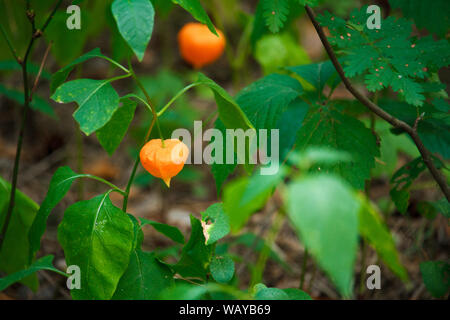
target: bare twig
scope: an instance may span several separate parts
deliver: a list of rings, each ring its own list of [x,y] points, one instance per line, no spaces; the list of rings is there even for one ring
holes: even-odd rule
[[[321,26],[315,18],[315,14],[309,6],[305,6],[306,11],[319,36],[324,47],[331,61],[347,89],[352,93],[352,95],[371,111],[389,123],[393,126],[402,130],[409,134],[419,151],[425,164],[428,168],[432,176],[439,186],[448,201],[450,201],[450,191],[445,179],[445,178],[433,163],[432,156],[429,150],[425,147],[416,130],[405,122],[393,116],[368,99],[365,95],[360,92],[354,87],[346,76],[341,65],[338,60]]]
[[[53,43],[54,42],[50,42],[46,50],[42,61],[37,75],[32,89],[31,88],[30,97],[30,102],[32,101],[33,95],[37,88],[38,83],[40,79],[41,74],[47,58],[49,52]]]

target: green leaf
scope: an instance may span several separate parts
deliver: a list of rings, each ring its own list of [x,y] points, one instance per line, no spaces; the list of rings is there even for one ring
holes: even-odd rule
[[[201,213],[202,217],[201,223],[203,229],[203,233],[206,239],[206,245],[212,244],[216,242],[220,239],[226,236],[230,231],[230,227],[228,215],[225,214],[222,203],[216,203],[207,208],[204,212]]]
[[[154,17],[155,13],[151,1],[147,0],[115,0],[111,6],[112,13],[117,23],[118,30],[124,39],[136,55],[139,61],[142,61],[147,47],[152,35],[154,23]]]
[[[110,299],[113,295],[120,279],[126,270],[128,265],[133,247],[133,224],[127,214],[113,205],[109,198],[109,192],[89,200],[77,202],[66,209],[63,220],[58,228],[58,239],[64,251],[67,265],[76,265],[80,267],[81,273],[81,289],[72,290],[71,294],[74,299]]]
[[[401,213],[405,213],[408,209],[410,194],[410,188],[412,184],[418,177],[421,173],[427,169],[427,168],[421,157],[419,157],[414,160],[406,164],[396,171],[392,177],[390,182],[392,186],[390,192],[391,197],[395,204],[397,208]],[[434,162],[438,169],[442,168],[442,164],[439,159],[433,157]]]
[[[0,71],[21,71],[22,69],[21,65],[15,60],[3,60],[5,61],[0,61]],[[33,63],[28,62],[27,65],[27,72],[28,72],[35,75],[39,74],[40,66]],[[43,79],[49,80],[52,76],[44,69],[42,69],[40,77]]]
[[[261,175],[257,173],[251,177],[242,177],[231,182],[225,187],[223,197],[224,204],[223,205],[225,213],[229,216],[229,219],[232,233],[236,234],[245,224],[252,214],[264,206],[274,189],[285,175],[284,170],[280,169],[277,174],[271,175]]]
[[[96,132],[98,140],[104,149],[111,155],[112,155],[120,144],[124,137],[132,121],[134,116],[137,103],[130,99],[122,99],[122,105],[113,115],[110,121],[104,126]]]
[[[211,260],[210,268],[211,274],[215,281],[222,283],[228,283],[233,277],[235,270],[235,266],[233,261],[230,257],[226,256],[216,256]]]
[[[191,215],[190,217],[192,229],[190,238],[183,248],[181,257],[177,264],[173,266],[174,270],[183,277],[194,278],[205,280],[206,278],[208,267],[211,261],[214,249],[213,246],[205,244],[206,240],[205,239],[200,221]]]
[[[173,275],[170,269],[156,258],[154,253],[146,252],[137,249],[132,252],[127,270],[125,272],[117,285],[117,289],[112,299],[123,300],[154,300],[158,298],[161,291],[171,287],[174,285]]]
[[[0,270],[9,274],[25,269],[30,265],[29,253],[30,245],[28,239],[28,234],[31,226],[36,216],[38,205],[21,191],[16,189],[16,193],[15,204],[4,240],[2,248],[0,251]],[[0,177],[0,231],[5,221],[11,190],[11,185]],[[36,275],[31,275],[20,281],[29,287],[35,292],[38,287],[38,280]]]
[[[213,24],[208,15],[202,6],[199,0],[172,0],[172,2],[179,5],[187,11],[198,21],[208,26],[209,30],[213,33],[218,36],[217,32]]]
[[[51,117],[56,119],[57,117],[51,105],[47,101],[40,97],[34,94],[33,100],[29,106],[34,110],[38,110],[43,113]],[[0,93],[6,96],[7,98],[15,101],[23,107],[24,101],[24,97],[23,92],[16,90],[7,88],[0,84]]]
[[[353,280],[353,268],[356,256],[358,228],[358,216],[359,204],[352,191],[348,185],[339,179],[330,175],[318,175],[293,182],[289,186],[287,195],[288,205],[288,214],[292,223],[305,246],[311,253],[319,264],[330,277],[336,285],[341,294],[347,297],[351,296]]]
[[[58,168],[51,179],[47,194],[39,209],[33,222],[28,236],[30,245],[30,252],[29,256],[31,260],[39,250],[41,239],[45,231],[48,217],[51,212],[61,200],[62,200],[69,190],[74,180],[81,176],[72,171],[68,166]]]
[[[317,90],[322,91],[327,83],[333,90],[341,81],[331,61],[328,60],[323,62],[312,64],[298,66],[286,68],[296,74],[309,83],[314,86]]]
[[[310,169],[314,172],[328,172],[338,174],[344,178],[353,186],[359,189],[363,189],[365,185],[365,181],[370,178],[370,171],[375,165],[375,159],[379,154],[379,149],[375,137],[369,129],[364,126],[359,120],[324,106],[316,106],[308,115],[299,131],[296,142],[296,150],[303,151],[312,146],[332,148],[347,152],[351,156],[351,161],[345,161],[330,165],[317,165]]]
[[[359,211],[359,232],[371,245],[376,251],[378,255],[395,274],[403,280],[407,280],[408,278],[407,271],[400,261],[398,253],[396,249],[395,243],[388,229],[374,206],[365,198],[361,198],[361,207]]]
[[[289,296],[289,300],[312,300],[312,298],[305,292],[299,289],[293,288],[287,288],[285,289],[281,289]]]
[[[105,59],[106,58],[101,52],[99,48],[96,48],[79,57],[64,67],[53,74],[51,78],[51,82],[50,86],[51,90],[51,93],[54,93],[57,88],[63,84],[75,66],[93,58],[101,58]]]
[[[155,230],[166,236],[174,241],[178,243],[182,244],[186,243],[183,235],[178,228],[165,224],[149,220],[142,218],[140,218],[141,222],[141,227],[148,225],[152,226]]]
[[[445,197],[437,201],[431,203],[436,210],[441,213],[444,217],[449,218],[450,218],[450,204]]]
[[[67,103],[75,101],[80,107],[74,112],[74,117],[80,125],[81,130],[88,135],[103,127],[111,118],[119,106],[119,97],[117,93],[111,85],[109,80],[80,79],[71,81],[65,83],[57,89],[51,98],[57,102],[62,103]]]
[[[272,33],[276,33],[280,31],[287,19],[289,12],[289,0],[261,0],[263,7],[264,11],[263,15],[265,19],[267,26]]]
[[[54,255],[50,255],[43,257],[36,261],[32,264],[26,269],[13,273],[3,278],[0,278],[0,291],[5,289],[14,283],[22,280],[32,275],[36,272],[40,270],[47,270],[55,272],[63,275],[67,275],[66,274],[57,269],[53,265],[53,261]]]
[[[236,129],[240,128],[244,130],[253,129],[254,127],[240,107],[234,100],[225,90],[212,80],[203,74],[199,73],[198,79],[195,83],[204,85],[208,87],[213,91],[218,109],[220,119],[227,129]]]
[[[436,298],[440,298],[449,292],[450,286],[450,264],[446,262],[442,261],[427,261],[420,264],[420,269],[424,283],[428,291]]]
[[[430,2],[426,2],[419,0],[389,0],[389,2],[393,8],[401,8],[403,15],[407,18],[412,18],[419,29],[425,28],[429,31],[443,38],[450,28],[450,9],[446,0],[435,0]]]
[[[255,293],[254,296],[255,300],[289,300],[289,296],[287,293],[280,289],[276,288],[268,288],[263,284],[256,284],[254,288]]]

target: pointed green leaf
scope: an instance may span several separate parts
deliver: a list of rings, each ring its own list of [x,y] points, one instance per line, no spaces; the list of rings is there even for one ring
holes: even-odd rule
[[[214,26],[207,13],[202,6],[199,0],[172,0],[172,2],[179,5],[187,11],[198,21],[208,26],[209,30],[216,35],[218,35],[216,30]]]
[[[350,187],[340,179],[331,175],[318,175],[293,182],[289,187],[287,195],[288,205],[288,215],[301,240],[318,263],[330,277],[336,285],[341,294],[347,297],[351,296],[353,284],[353,269],[356,255],[358,236],[358,217],[359,203]]]
[[[112,13],[116,21],[119,32],[134,52],[140,61],[142,61],[146,49],[151,38],[154,24],[154,17],[155,13],[151,1],[147,0],[115,0],[111,6]]]

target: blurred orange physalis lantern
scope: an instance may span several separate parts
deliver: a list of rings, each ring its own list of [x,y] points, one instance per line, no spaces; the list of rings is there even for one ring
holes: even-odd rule
[[[164,140],[164,147],[161,139],[153,139],[144,145],[140,152],[140,159],[144,168],[152,175],[163,180],[168,187],[170,187],[170,182],[171,178],[177,175],[182,169],[188,157],[189,151],[188,147],[182,142],[176,139],[170,139]]]
[[[183,59],[192,65],[197,69],[201,68],[206,65],[210,64],[217,60],[223,53],[226,43],[225,36],[220,30],[216,29],[218,36],[211,32],[206,25],[199,23],[187,23],[180,31],[178,34],[178,41],[181,55]]]

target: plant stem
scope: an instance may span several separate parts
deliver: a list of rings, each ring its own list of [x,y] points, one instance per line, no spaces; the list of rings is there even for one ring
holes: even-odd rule
[[[301,272],[299,288],[301,290],[303,290],[304,286],[304,282],[307,266],[308,259],[309,257],[309,253],[307,249],[305,249],[305,251],[303,259]]]
[[[284,222],[285,216],[284,212],[280,209],[275,216],[275,220],[272,225],[267,236],[267,240],[265,242],[257,261],[254,272],[253,271],[250,287],[251,288],[258,283],[260,283],[262,279],[264,270],[272,247]]]
[[[164,113],[177,99],[187,91],[192,88],[196,86],[200,85],[200,83],[192,83],[181,90],[157,113],[157,115],[158,117],[164,114]]]
[[[450,190],[446,182],[446,179],[436,167],[433,162],[431,153],[424,145],[416,129],[405,122],[393,116],[371,101],[363,94],[356,89],[345,75],[344,71],[321,26],[315,18],[315,14],[309,6],[305,6],[306,11],[319,36],[324,47],[335,68],[347,89],[352,93],[352,95],[371,111],[389,123],[393,126],[402,130],[409,134],[417,147],[422,157],[425,164],[428,168],[431,174],[439,186],[448,201],[450,201]]]
[[[0,235],[0,250],[1,252],[11,218],[15,204],[15,197],[18,177],[20,160],[24,135],[28,112],[30,105],[30,93],[27,69],[27,62],[34,43],[42,34],[52,19],[55,12],[62,2],[62,0],[59,0],[51,13],[45,22],[41,30],[37,31],[35,30],[34,17],[29,18],[32,26],[31,31],[31,37],[22,62],[17,56],[10,42],[9,44],[13,54],[22,67],[22,73],[24,93],[24,106],[22,112],[22,117],[20,126],[13,171],[10,194],[10,197],[5,219]],[[2,34],[4,31],[2,27]],[[7,39],[6,33],[4,35]]]

